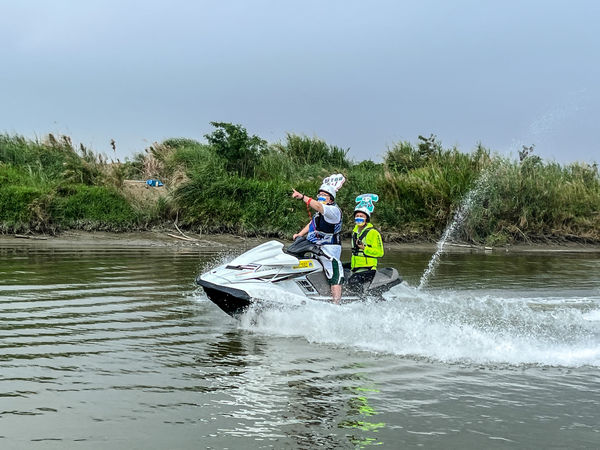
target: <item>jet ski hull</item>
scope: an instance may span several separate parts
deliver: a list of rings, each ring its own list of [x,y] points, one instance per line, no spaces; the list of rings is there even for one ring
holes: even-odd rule
[[[201,279],[199,276],[196,280],[197,284],[202,287],[209,299],[219,307],[219,308],[232,317],[236,317],[242,314],[254,303],[248,293],[240,289],[218,285]]]

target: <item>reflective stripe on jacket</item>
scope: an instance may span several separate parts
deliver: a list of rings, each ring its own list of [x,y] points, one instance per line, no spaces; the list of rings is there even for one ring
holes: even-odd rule
[[[358,269],[377,268],[377,258],[384,256],[384,249],[380,233],[375,229],[371,223],[367,223],[361,232],[359,231],[359,227],[355,225],[352,236],[352,251],[351,266],[352,270]],[[359,240],[362,241],[365,246],[363,250],[359,249],[358,246]]]

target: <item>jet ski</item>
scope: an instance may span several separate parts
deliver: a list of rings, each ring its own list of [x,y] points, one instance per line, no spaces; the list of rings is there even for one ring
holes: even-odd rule
[[[326,278],[323,267],[317,258],[323,252],[320,248],[301,236],[285,250],[283,243],[273,240],[264,243],[242,254],[229,262],[200,275],[196,279],[196,283],[202,287],[209,299],[230,316],[237,317],[245,312],[250,307],[255,304],[272,306],[279,299],[293,299],[299,305],[305,304],[307,300],[331,302],[330,286]],[[373,280],[350,289],[344,284],[341,303],[345,303],[373,298],[379,300],[383,299],[382,294],[403,281],[395,268],[382,268],[377,270]],[[345,278],[347,281],[351,274],[350,269],[345,269]]]

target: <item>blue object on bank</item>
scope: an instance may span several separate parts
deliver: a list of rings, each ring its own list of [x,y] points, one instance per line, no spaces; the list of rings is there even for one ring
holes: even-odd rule
[[[161,181],[154,179],[150,179],[146,181],[146,185],[147,184],[154,187],[163,186],[163,184]]]

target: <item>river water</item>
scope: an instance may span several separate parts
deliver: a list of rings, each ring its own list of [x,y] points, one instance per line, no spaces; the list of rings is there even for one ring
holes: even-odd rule
[[[339,306],[326,304],[293,311],[268,311],[235,321],[218,309],[192,284],[196,274],[240,253],[240,248],[97,248],[4,243],[0,248],[0,449],[157,449],[240,448],[257,449],[366,448],[372,446],[387,448],[600,448],[600,253],[455,253],[443,255],[435,274],[424,289],[416,289],[432,252],[388,251],[383,264],[396,266],[408,282],[383,303]]]

